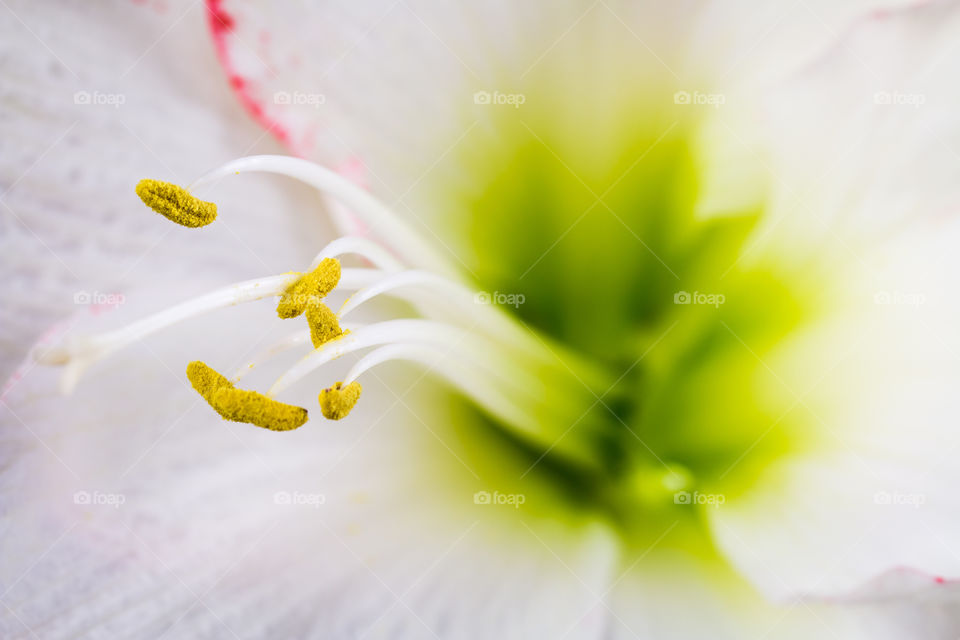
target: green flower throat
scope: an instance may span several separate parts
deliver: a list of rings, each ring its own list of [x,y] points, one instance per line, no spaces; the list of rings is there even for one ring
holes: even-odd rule
[[[489,447],[475,447],[472,462],[507,490],[524,492],[537,480],[557,489],[562,503],[605,513],[634,538],[663,531],[661,523],[682,520],[696,527],[706,500],[732,500],[757,482],[773,461],[813,445],[815,419],[767,363],[779,345],[818,312],[818,293],[803,284],[811,279],[776,256],[754,250],[750,242],[765,214],[762,202],[716,217],[697,213],[702,194],[701,164],[693,145],[697,128],[674,110],[632,120],[633,124],[601,140],[570,134],[593,129],[526,107],[497,113],[497,136],[473,143],[459,160],[476,180],[455,196],[453,210],[470,213],[452,221],[449,235],[462,241],[456,248],[482,291],[497,292],[504,308],[558,353],[570,353],[569,372],[590,388],[586,401],[563,422],[549,426],[559,442],[585,436],[596,462],[587,468],[567,462],[557,447],[530,447],[475,409],[461,411],[472,437],[489,438]],[[605,370],[605,382],[592,387],[591,376],[578,370],[577,361]]]

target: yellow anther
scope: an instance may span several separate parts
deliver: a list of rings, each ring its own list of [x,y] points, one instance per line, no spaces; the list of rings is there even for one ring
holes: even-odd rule
[[[316,348],[343,335],[345,332],[340,328],[336,314],[327,306],[321,302],[311,302],[308,306],[306,312],[306,317],[309,325],[312,343]]]
[[[247,423],[274,431],[285,431],[297,429],[307,421],[308,413],[306,409],[276,401],[258,392],[232,388],[222,387],[214,392],[211,404],[219,414],[228,420]]]
[[[333,420],[339,420],[347,416],[357,403],[362,391],[362,386],[355,381],[345,386],[340,382],[329,388],[323,389],[319,395],[319,401],[322,413],[325,418]]]
[[[143,179],[136,185],[136,193],[147,206],[174,222],[183,226],[195,228],[204,226],[213,222],[217,216],[217,207],[215,203],[203,201],[190,194],[186,189],[175,184],[149,179]]]
[[[325,258],[313,271],[304,274],[290,285],[286,289],[277,307],[278,316],[285,319],[297,317],[305,311],[309,303],[314,300],[320,300],[332,291],[338,284],[341,276],[341,266],[339,260],[332,258]]]
[[[236,389],[230,381],[203,362],[195,361],[187,366],[187,375],[194,389],[226,420],[248,423],[264,428],[276,431],[285,431],[295,429],[303,425],[309,419],[307,410],[299,407],[278,402],[258,392]]]
[[[194,361],[188,364],[186,372],[188,379],[195,390],[209,403],[215,391],[222,387],[233,388],[233,384],[229,382],[229,380],[201,361]]]

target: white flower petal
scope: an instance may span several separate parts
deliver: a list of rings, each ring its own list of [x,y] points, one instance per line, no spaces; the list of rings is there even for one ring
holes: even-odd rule
[[[960,128],[955,117],[959,97],[954,79],[960,68],[954,48],[960,28],[960,7],[954,1],[919,3],[913,8],[870,14],[848,30],[838,44],[803,71],[770,91],[768,129],[775,155],[769,167],[777,180],[779,214],[769,221],[776,241],[812,238],[816,244],[858,241],[900,232],[904,225],[922,219],[951,216],[957,209],[956,169],[960,155]]]
[[[954,638],[960,625],[960,590],[956,583],[908,569],[896,569],[883,575],[837,601],[852,612],[861,613],[862,629],[866,637],[885,639],[914,638]]]
[[[474,92],[530,91],[534,80],[554,75],[567,78],[570,88],[581,75],[631,75],[624,66],[655,71],[692,90],[701,82],[737,89],[781,74],[834,39],[842,27],[867,8],[887,3],[869,0],[841,3],[822,1],[759,7],[750,2],[665,3],[627,0],[551,2],[548,6],[497,1],[467,7],[428,0],[355,4],[277,5],[256,0],[217,0],[209,3],[209,22],[218,53],[237,94],[254,118],[296,153],[342,167],[375,190],[399,198],[426,176],[474,123],[488,119],[491,109],[473,109]],[[578,93],[551,96],[558,108],[582,98]],[[483,121],[475,133],[491,133]],[[621,86],[629,85],[631,79],[621,76]]]
[[[145,4],[119,2],[100,7],[10,2],[4,8],[0,54],[4,59],[0,127],[0,184],[3,190],[0,247],[7,269],[0,283],[2,336],[0,340],[0,375],[4,380],[44,328],[76,311],[75,293],[124,293],[131,282],[145,283],[161,272],[188,275],[201,265],[207,274],[220,272],[225,282],[303,267],[321,241],[316,197],[306,189],[251,180],[228,181],[199,195],[220,203],[219,224],[201,231],[177,228],[145,208],[133,191],[138,179],[149,177],[186,183],[213,166],[245,153],[275,149],[274,143],[252,124],[237,106],[208,47],[202,8],[191,2],[168,2],[163,12]],[[292,239],[316,237],[315,246]]]
[[[705,575],[681,555],[658,554],[654,549],[618,580],[608,599],[612,612],[609,635],[613,638],[710,638],[738,640],[774,638],[823,638],[905,640],[916,638],[950,639],[956,636],[958,592],[955,584],[938,582],[929,576],[906,570],[893,571],[842,597],[829,599],[799,598],[777,603],[765,601],[747,586],[723,574]]]
[[[859,621],[843,608],[832,603],[796,601],[777,603],[769,602],[727,570],[716,567],[708,572],[696,561],[680,553],[663,552],[653,548],[617,580],[610,593],[609,601],[614,614],[610,622],[610,637],[618,639],[639,638],[715,638],[719,640],[743,640],[769,638],[792,638],[835,637],[847,640],[870,637],[858,631]]]
[[[826,320],[785,344],[781,353],[765,362],[796,402],[797,415],[808,414],[811,428],[824,436],[821,448],[792,458],[757,482],[755,490],[712,514],[713,531],[733,563],[768,594],[781,598],[802,594],[843,594],[895,567],[910,567],[947,578],[960,576],[960,523],[957,519],[960,500],[954,488],[960,480],[952,454],[960,444],[956,423],[960,402],[956,390],[960,384],[960,340],[955,329],[960,318],[955,291],[955,246],[960,224],[918,219],[909,233],[903,232],[879,246],[856,246],[857,272],[847,269],[833,275],[847,299],[837,299]]]
[[[897,565],[948,577],[959,575],[956,473],[950,455],[960,443],[953,418],[960,411],[955,390],[960,380],[955,247],[960,228],[951,216],[959,197],[955,179],[960,131],[956,126],[956,58],[950,54],[960,30],[960,5],[938,1],[895,13],[880,13],[862,21],[832,53],[806,71],[774,101],[781,108],[778,130],[788,139],[776,171],[785,177],[781,213],[762,234],[771,245],[789,242],[790,251],[805,254],[813,250],[832,263],[830,288],[840,292],[828,322],[796,340],[771,367],[806,406],[813,409],[833,444],[833,452],[797,460],[772,473],[745,503],[731,504],[714,516],[714,529],[723,548],[754,583],[781,597],[799,593],[843,594]]]

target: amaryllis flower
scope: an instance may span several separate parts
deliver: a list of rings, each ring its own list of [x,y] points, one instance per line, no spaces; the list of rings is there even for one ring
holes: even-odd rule
[[[6,353],[25,358],[3,390],[1,631],[4,637],[631,638],[877,637],[950,638],[959,634],[960,510],[955,460],[960,372],[955,251],[960,118],[956,85],[960,4],[944,1],[897,7],[803,1],[779,6],[710,2],[435,3],[401,0],[379,3],[244,3],[88,7],[5,5],[3,168]]]

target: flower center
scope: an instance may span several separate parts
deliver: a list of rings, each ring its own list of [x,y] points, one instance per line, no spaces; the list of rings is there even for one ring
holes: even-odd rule
[[[454,196],[450,209],[470,214],[453,220],[449,234],[489,300],[498,303],[533,332],[564,347],[604,371],[613,383],[591,388],[585,406],[553,430],[559,439],[589,423],[602,441],[600,474],[584,474],[506,437],[493,447],[499,481],[511,483],[502,461],[504,449],[511,449],[524,476],[542,474],[569,500],[585,508],[603,510],[629,531],[662,532],[662,521],[698,520],[698,508],[733,499],[754,484],[777,458],[815,445],[817,417],[777,374],[773,365],[786,339],[819,312],[818,292],[809,288],[810,275],[750,244],[764,215],[763,202],[708,217],[701,213],[703,179],[695,145],[697,123],[667,114],[634,109],[632,122],[604,141],[571,136],[570,131],[590,131],[532,108],[502,110],[497,125],[501,135],[471,146],[459,162],[467,166],[476,183]],[[571,364],[573,377],[588,379]]]

